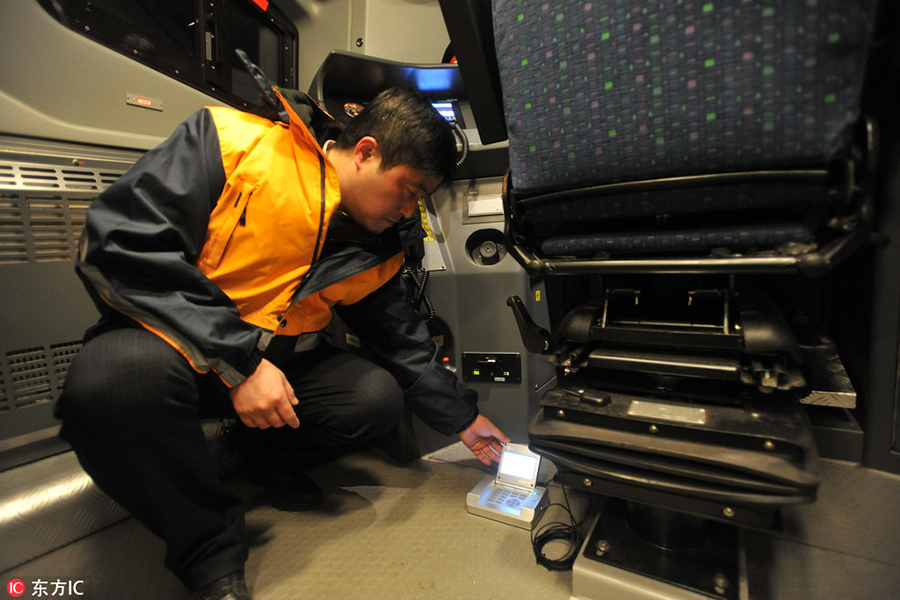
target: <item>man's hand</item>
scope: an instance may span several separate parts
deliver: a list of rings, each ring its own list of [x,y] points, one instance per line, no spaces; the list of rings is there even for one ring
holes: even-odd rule
[[[493,461],[498,463],[502,449],[502,444],[512,441],[488,419],[480,414],[468,428],[459,433],[459,437],[466,446],[472,451],[476,458],[489,467]]]
[[[267,360],[263,359],[254,373],[237,386],[229,391],[235,409],[240,419],[246,426],[264,429],[271,427],[280,427],[286,424],[295,429],[299,427],[299,420],[293,408],[299,403],[291,386],[280,369]]]

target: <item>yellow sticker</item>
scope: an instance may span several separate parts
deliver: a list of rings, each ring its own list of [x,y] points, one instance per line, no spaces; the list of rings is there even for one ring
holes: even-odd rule
[[[421,199],[417,201],[420,214],[420,220],[426,235],[425,241],[434,241],[435,239],[431,228],[428,220],[427,211],[423,201]]]

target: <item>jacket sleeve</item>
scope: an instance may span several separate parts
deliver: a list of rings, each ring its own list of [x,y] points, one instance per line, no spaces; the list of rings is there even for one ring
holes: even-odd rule
[[[477,418],[477,392],[462,384],[454,374],[443,366],[438,345],[432,340],[423,318],[411,305],[407,298],[407,292],[399,273],[381,287],[355,304],[335,307],[337,313],[394,376],[404,390],[404,396],[414,412],[429,426],[446,435],[462,431]]]
[[[114,308],[165,339],[184,355],[196,370],[203,372],[214,370],[228,386],[235,386],[255,370],[262,357],[257,345],[262,331],[242,320],[234,303],[195,266],[205,240],[210,214],[225,184],[225,174],[215,125],[209,111],[202,109],[182,123],[167,141],[147,153],[124,175],[94,200],[88,211],[75,268],[102,314]]]

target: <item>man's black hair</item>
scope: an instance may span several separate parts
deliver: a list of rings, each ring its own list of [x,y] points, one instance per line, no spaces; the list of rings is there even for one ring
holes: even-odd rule
[[[393,87],[378,94],[359,115],[350,121],[336,141],[335,149],[352,149],[364,136],[371,136],[377,140],[382,161],[381,168],[386,169],[400,165],[408,166],[428,176],[440,176],[445,184],[453,180],[457,158],[456,140],[451,126],[434,108],[426,97],[416,91],[402,87]]]

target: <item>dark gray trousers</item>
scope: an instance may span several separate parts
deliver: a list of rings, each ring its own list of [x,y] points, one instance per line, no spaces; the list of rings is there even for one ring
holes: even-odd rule
[[[191,590],[199,588],[242,567],[248,555],[242,503],[221,484],[205,440],[200,420],[211,416],[236,417],[225,388],[214,374],[197,374],[177,351],[155,334],[138,328],[121,328],[103,332],[86,343],[71,367],[56,413],[63,422],[61,436],[73,446],[82,466],[98,486],[166,543],[166,564]],[[403,406],[402,391],[389,372],[360,357],[323,344],[315,350],[296,355],[280,366],[295,389],[300,428],[253,430],[244,427],[241,437],[259,467],[277,473],[291,468],[290,461],[298,457],[334,454],[363,444],[389,431],[399,420]]]

